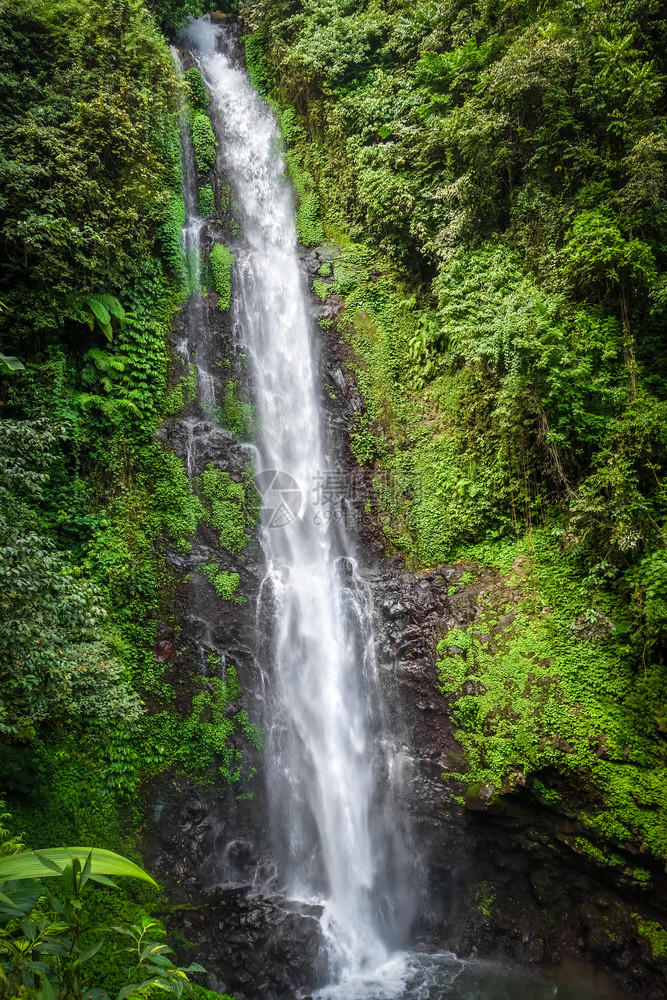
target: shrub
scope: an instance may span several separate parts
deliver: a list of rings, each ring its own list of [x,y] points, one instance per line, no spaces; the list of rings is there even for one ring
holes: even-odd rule
[[[210,185],[205,185],[199,188],[198,213],[202,216],[211,216],[215,214],[215,200],[213,191]]]
[[[192,141],[194,149],[197,172],[200,177],[213,167],[215,161],[217,144],[210,120],[203,111],[195,111],[191,116]]]
[[[211,98],[210,92],[204,82],[200,71],[196,68],[192,67],[185,72],[184,79],[187,85],[189,98],[188,104],[194,109],[203,111],[209,106]]]
[[[210,260],[214,287],[219,296],[219,307],[223,311],[229,308],[231,296],[231,284],[234,256],[228,248],[223,244],[216,243],[211,251]]]
[[[207,578],[214,588],[217,594],[224,600],[229,600],[238,604],[246,603],[246,598],[236,594],[240,578],[238,573],[230,573],[221,569],[219,565],[215,561],[207,564],[202,564],[199,568],[203,575]]]

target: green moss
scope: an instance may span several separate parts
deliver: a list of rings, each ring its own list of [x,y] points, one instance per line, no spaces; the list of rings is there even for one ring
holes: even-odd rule
[[[367,412],[363,414],[355,414],[354,422],[349,435],[351,452],[359,465],[371,465],[383,452],[382,440],[371,430],[369,414]]]
[[[263,751],[265,742],[265,735],[263,727],[250,721],[248,714],[245,710],[241,710],[234,716],[234,720],[241,728],[248,742],[261,752]]]
[[[534,778],[532,785],[533,790],[543,801],[550,802],[557,802],[561,800],[561,794],[556,790],[547,788],[538,778]]]
[[[332,286],[323,281],[317,279],[313,281],[312,289],[321,301],[325,302],[332,292]]]
[[[182,377],[180,381],[168,391],[165,399],[164,412],[166,416],[174,416],[182,413],[185,407],[190,405],[196,398],[198,387],[198,376],[196,367],[193,363],[189,363],[189,371],[188,375]]]
[[[306,138],[306,132],[293,107],[288,107],[283,110],[277,109],[281,134],[283,141],[287,146],[291,146],[297,142]]]
[[[315,191],[309,191],[300,201],[296,217],[296,227],[298,240],[306,247],[314,246],[322,242],[324,238],[324,232],[320,219],[320,208],[319,197]]]
[[[249,76],[253,85],[261,95],[266,96],[271,86],[272,76],[270,66],[264,52],[264,41],[262,33],[256,32],[253,34],[244,36],[246,63]]]
[[[231,194],[231,189],[229,185],[222,185],[220,189],[219,202],[219,210],[222,215],[225,215],[229,210]]]
[[[580,816],[596,836],[613,844],[644,844],[656,857],[667,858],[667,832],[660,818],[667,806],[667,773],[653,715],[663,700],[657,667],[638,676],[628,638],[630,626],[610,600],[600,606],[615,615],[616,633],[604,643],[572,640],[571,623],[587,605],[588,595],[577,586],[578,572],[558,551],[547,532],[537,532],[520,545],[496,546],[496,561],[504,564],[507,575],[493,590],[483,590],[475,626],[451,630],[438,645],[442,691],[450,700],[458,736],[466,752],[467,770],[455,776],[469,785],[488,783],[501,792],[510,792],[528,776],[552,767],[564,776],[578,776],[598,791],[603,802],[588,807]],[[519,602],[508,606],[506,598],[518,588]],[[509,609],[512,615],[504,625],[498,619]],[[517,570],[507,569],[511,559]]]
[[[204,185],[199,188],[198,209],[198,214],[205,217],[215,215],[215,202],[214,193],[210,185]]]
[[[637,924],[639,934],[649,942],[654,959],[667,959],[667,931],[659,923],[641,918],[638,914],[634,914]]]
[[[193,698],[192,709],[192,715],[201,722],[209,721],[216,725],[222,725],[228,706],[241,698],[242,692],[236,668],[230,664],[225,671],[225,680],[215,676],[199,679],[200,684],[206,688]],[[215,669],[220,668],[220,658],[210,653],[206,660],[210,668]]]
[[[165,399],[164,412],[166,416],[173,416],[182,413],[184,406],[184,402],[182,385],[179,383],[168,391]]]
[[[168,195],[166,208],[159,231],[159,236],[162,250],[170,270],[180,285],[185,283],[185,268],[184,255],[181,236],[183,227],[185,223],[185,207],[182,191],[171,191]]]
[[[258,516],[256,491],[246,475],[244,484],[235,482],[228,473],[217,468],[211,462],[202,475],[198,478],[196,486],[204,502],[205,509],[204,518],[219,532],[220,544],[233,554],[241,554],[249,539],[247,530],[255,526]]]
[[[626,869],[625,875],[626,874],[638,885],[644,890],[648,890],[651,886],[652,881],[650,872],[646,869],[637,867],[632,869]]]
[[[190,113],[189,118],[191,129],[191,135],[198,175],[201,176],[208,172],[214,165],[216,157],[217,144],[209,117],[203,111],[195,111]]]
[[[298,154],[294,151],[286,151],[285,158],[288,169],[299,198],[296,220],[297,237],[304,246],[314,246],[323,242],[325,236],[320,216],[320,200],[312,174],[303,168]]]
[[[209,106],[211,99],[210,93],[203,79],[200,71],[196,67],[192,67],[184,72],[184,79],[187,85],[188,97],[188,103],[193,109],[203,111]]]
[[[576,852],[584,855],[592,862],[602,867],[621,867],[623,864],[623,859],[615,855],[608,856],[601,850],[584,837],[577,837],[574,841],[572,846]]]
[[[496,901],[496,895],[492,885],[488,882],[484,881],[478,884],[477,889],[477,908],[480,913],[487,917],[491,918]]]
[[[225,394],[222,409],[222,424],[240,438],[247,438],[251,436],[254,430],[255,409],[252,404],[246,403],[238,398],[238,383],[233,380],[228,380],[225,387]]]
[[[241,604],[246,602],[246,598],[236,594],[240,579],[239,574],[235,573],[231,573],[221,569],[219,565],[215,561],[207,564],[203,564],[199,566],[200,572],[207,578],[214,588],[217,594],[224,600],[232,601],[235,603]]]
[[[189,988],[189,995],[195,1000],[234,1000],[234,998],[226,994],[220,994],[199,985],[193,984]]]
[[[231,287],[234,256],[224,244],[216,243],[210,253],[210,262],[213,278],[213,285],[219,296],[219,307],[223,311],[229,308],[231,297]]]
[[[192,404],[196,398],[198,390],[198,372],[195,364],[189,361],[188,368],[188,375],[184,376],[181,381],[183,399],[186,406]]]

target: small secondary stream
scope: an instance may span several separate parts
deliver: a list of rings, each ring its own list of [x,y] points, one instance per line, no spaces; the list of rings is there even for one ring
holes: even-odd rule
[[[292,197],[275,117],[248,80],[233,29],[205,18],[191,23],[180,39],[212,92],[211,110],[241,231],[233,242],[232,316],[238,353],[248,353],[257,419],[257,444],[245,446],[256,467],[263,500],[261,540],[267,568],[258,599],[256,626],[262,658],[267,737],[266,776],[270,808],[270,835],[279,867],[280,890],[287,898],[317,907],[324,943],[320,996],[345,1000],[405,998],[526,998],[603,996],[593,987],[574,990],[547,977],[526,977],[444,953],[430,955],[409,951],[411,923],[419,903],[417,860],[399,795],[403,777],[400,759],[387,739],[382,686],[375,654],[373,600],[356,561],[354,545],[334,519],[321,516],[318,498],[323,487],[339,487],[322,421],[307,292],[299,264]],[[184,148],[184,183],[187,218],[184,236],[194,290],[198,285],[202,219],[197,216],[197,180],[191,150]],[[203,314],[195,302],[189,315],[185,339],[179,349],[188,364]],[[197,362],[201,406],[216,393],[213,374]],[[189,418],[188,474],[196,468],[196,418]]]

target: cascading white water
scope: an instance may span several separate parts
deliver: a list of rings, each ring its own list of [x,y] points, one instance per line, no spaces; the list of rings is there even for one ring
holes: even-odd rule
[[[248,351],[253,368],[259,432],[259,468],[287,473],[299,485],[301,505],[295,517],[297,494],[287,488],[290,482],[266,473],[265,506],[284,504],[282,514],[263,526],[262,539],[268,566],[257,625],[267,633],[269,703],[267,765],[274,837],[283,861],[284,890],[296,899],[319,900],[324,904],[323,928],[329,942],[330,978],[340,980],[381,966],[387,959],[401,907],[391,886],[391,840],[379,801],[377,752],[374,743],[374,721],[378,718],[380,698],[369,597],[345,542],[326,519],[317,517],[313,490],[327,468],[318,401],[317,372],[312,350],[310,323],[298,261],[293,200],[286,176],[277,126],[269,107],[258,96],[227,42],[226,31],[202,19],[189,27],[185,39],[211,91],[213,112],[220,124],[227,174],[238,202],[242,225],[233,279],[233,305],[240,344]]]

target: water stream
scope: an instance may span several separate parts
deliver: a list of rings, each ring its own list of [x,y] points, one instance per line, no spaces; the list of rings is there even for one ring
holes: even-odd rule
[[[203,19],[193,22],[180,38],[190,61],[198,66],[212,94],[211,112],[240,229],[231,244],[235,255],[231,305],[237,352],[249,358],[257,421],[256,443],[246,446],[257,470],[264,504],[260,533],[266,568],[257,606],[257,644],[262,653],[267,736],[266,777],[270,810],[270,835],[279,867],[280,891],[290,899],[317,905],[325,944],[327,985],[319,991],[322,998],[384,1000],[395,998],[529,998],[597,996],[593,989],[574,991],[548,977],[519,977],[497,967],[462,961],[450,954],[427,955],[409,951],[410,927],[419,902],[410,833],[396,793],[402,779],[399,759],[386,739],[382,681],[374,649],[374,612],[370,591],[359,568],[354,544],[333,518],[321,517],[322,486],[333,481],[332,446],[323,430],[317,369],[306,288],[299,264],[292,189],[287,179],[277,124],[269,106],[255,93],[239,56],[237,38],[228,27]],[[187,219],[183,237],[193,291],[197,289],[204,222],[197,214],[198,181],[191,150],[183,143],[184,181]],[[220,381],[199,358],[198,325],[202,323],[201,307],[194,303],[179,354],[198,371],[199,405],[204,414],[220,394]],[[212,432],[204,420],[186,419],[188,474],[197,469],[197,444]]]

